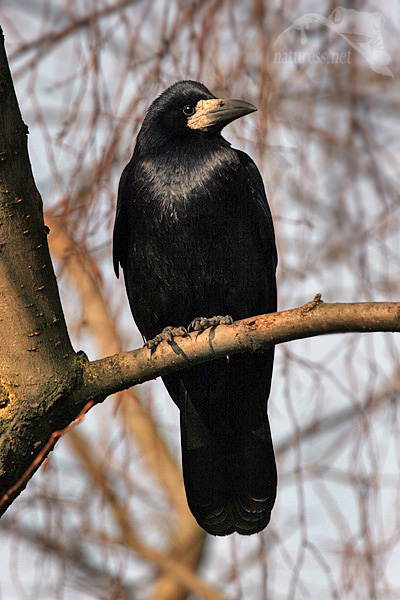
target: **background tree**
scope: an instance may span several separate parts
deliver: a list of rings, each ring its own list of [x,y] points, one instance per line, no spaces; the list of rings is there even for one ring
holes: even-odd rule
[[[389,3],[380,6],[387,20],[381,33],[393,77],[375,72],[368,60],[335,31],[315,22],[308,30],[290,30],[274,45],[278,37],[297,18],[315,10],[311,2],[278,4],[273,8],[262,1],[140,2],[136,1],[65,3],[52,0],[4,4],[0,10],[11,66],[23,116],[30,128],[30,154],[36,181],[45,202],[45,220],[51,231],[48,237],[73,347],[83,348],[91,360],[142,344],[131,320],[123,286],[112,274],[110,244],[118,177],[132,151],[135,136],[149,102],[172,81],[188,77],[201,80],[217,95],[244,98],[259,106],[258,116],[233,125],[225,136],[253,156],[262,170],[275,220],[279,249],[280,310],[302,304],[321,291],[326,301],[397,300],[399,289],[399,213],[397,140],[399,68],[396,62],[398,9]],[[395,598],[398,590],[399,532],[399,472],[397,402],[400,381],[398,344],[391,334],[319,338],[278,347],[271,406],[271,422],[278,458],[279,494],[271,524],[261,536],[206,541],[187,509],[180,475],[177,412],[158,382],[125,392],[90,412],[82,424],[70,431],[2,520],[2,554],[1,595],[8,598],[181,598],[191,589],[193,597],[225,598]],[[283,55],[291,50],[306,52],[304,60]],[[357,11],[374,11],[367,2],[358,2]],[[336,6],[327,3],[323,13],[327,17]],[[312,51],[321,61],[310,64]],[[332,62],[322,63],[323,52]]]

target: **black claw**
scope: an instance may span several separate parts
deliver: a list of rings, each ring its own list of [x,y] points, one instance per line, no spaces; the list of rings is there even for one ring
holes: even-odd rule
[[[191,321],[186,329],[190,332],[196,331],[199,326],[200,321],[205,318],[203,317],[197,317]]]
[[[178,336],[185,337],[188,335],[188,329],[183,326],[179,326],[181,327],[175,328],[174,332],[174,336]]]
[[[196,318],[192,320],[190,324],[188,326],[188,331],[191,332],[202,330],[206,327],[204,327],[204,322],[208,320],[204,317],[196,317]]]

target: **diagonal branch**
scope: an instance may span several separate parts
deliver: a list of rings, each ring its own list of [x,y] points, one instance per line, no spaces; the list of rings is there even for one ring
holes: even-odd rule
[[[200,334],[195,333],[175,339],[171,345],[163,341],[153,353],[146,347],[129,352],[118,354],[91,362],[82,355],[77,356],[80,373],[71,383],[71,405],[65,418],[69,422],[76,418],[85,406],[101,402],[109,395],[129,387],[184,368],[237,353],[262,351],[266,348],[284,342],[332,333],[359,332],[400,332],[400,302],[344,303],[329,304],[322,302],[319,293],[311,302],[295,309],[248,318],[228,326],[220,326],[214,329],[209,329]],[[13,485],[13,493],[10,499],[8,488],[2,491],[4,495],[0,503],[2,513],[24,486],[29,478],[25,472]],[[40,456],[40,463],[44,460],[46,453],[42,452]]]
[[[96,399],[96,395],[104,396],[168,373],[233,354],[262,351],[273,345],[300,339],[335,333],[358,332],[400,332],[400,302],[340,303],[323,303],[318,293],[313,301],[298,308],[249,318],[236,322],[232,325],[208,329],[201,334],[193,333],[175,339],[171,345],[163,341],[153,353],[146,347],[87,363],[84,373],[84,388],[88,398]]]

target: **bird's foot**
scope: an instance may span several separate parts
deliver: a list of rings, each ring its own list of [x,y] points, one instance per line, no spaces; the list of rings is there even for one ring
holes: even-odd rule
[[[175,327],[169,326],[164,328],[162,332],[146,342],[145,344],[152,352],[156,349],[160,342],[165,341],[171,344],[174,340],[174,337],[179,337],[177,336],[186,337],[188,333],[186,328],[182,326],[180,327]]]
[[[203,317],[198,317],[192,320],[187,329],[188,332],[196,332],[200,333],[206,329],[211,327],[215,327],[219,325],[230,325],[233,323],[233,319],[229,314],[224,316],[214,316],[209,318]]]

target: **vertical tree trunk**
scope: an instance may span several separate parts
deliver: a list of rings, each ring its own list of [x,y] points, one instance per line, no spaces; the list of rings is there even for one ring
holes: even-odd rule
[[[20,478],[56,428],[65,426],[74,417],[66,407],[71,406],[70,402],[63,404],[64,393],[71,387],[71,378],[76,377],[79,371],[64,319],[56,281],[49,253],[41,199],[33,178],[27,150],[27,128],[21,117],[4,48],[4,39],[1,32],[0,47],[0,347],[0,468],[0,490],[8,489]],[[23,452],[27,448],[35,448],[36,452]],[[12,493],[6,503],[12,502]],[[50,415],[41,420],[43,414]]]

